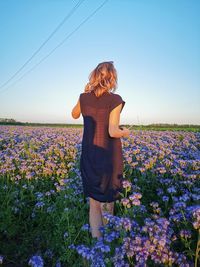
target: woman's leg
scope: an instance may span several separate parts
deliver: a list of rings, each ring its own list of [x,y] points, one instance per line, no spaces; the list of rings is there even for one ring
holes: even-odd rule
[[[92,236],[93,237],[97,237],[97,238],[101,236],[102,235],[100,231],[99,230],[99,226],[100,228],[103,224],[102,220],[101,207],[100,202],[90,197],[89,200],[90,205],[89,214],[89,219],[90,225]]]

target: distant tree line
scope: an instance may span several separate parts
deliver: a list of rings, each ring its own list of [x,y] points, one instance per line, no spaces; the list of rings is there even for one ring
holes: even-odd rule
[[[83,124],[77,124],[59,123],[36,123],[24,122],[16,121],[15,119],[9,118],[11,119],[5,118],[0,118],[0,125],[17,125],[32,126],[36,126],[63,127],[83,127]],[[174,124],[166,123],[154,123],[146,125],[127,124],[123,124],[123,126],[127,127],[136,128],[134,129],[142,128],[147,129],[152,128],[150,129],[163,128],[200,128],[200,125],[188,124],[180,124],[172,123]]]
[[[175,124],[165,123],[154,123],[146,125],[148,128],[148,126],[152,127],[150,126],[161,127],[199,127],[200,125],[188,124],[179,124],[173,123]]]
[[[13,119],[1,118],[0,117],[0,122],[7,122],[5,123],[10,122],[15,122],[17,121]]]

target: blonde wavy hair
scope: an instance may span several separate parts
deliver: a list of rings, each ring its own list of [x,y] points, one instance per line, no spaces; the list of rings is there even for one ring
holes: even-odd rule
[[[100,97],[103,93],[108,92],[110,93],[111,91],[113,92],[116,90],[117,86],[117,72],[113,64],[113,61],[108,61],[110,62],[105,62],[99,63],[95,69],[90,73],[89,77],[89,81],[86,85],[85,88],[85,92],[88,93],[92,91],[94,91],[95,95],[98,97]]]

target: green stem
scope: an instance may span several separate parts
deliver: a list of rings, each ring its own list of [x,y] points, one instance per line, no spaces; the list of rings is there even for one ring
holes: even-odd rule
[[[81,231],[81,227],[75,238],[73,241],[73,244],[77,238],[82,230]]]
[[[195,267],[199,266],[198,265],[198,261],[200,248],[200,230],[199,228],[198,234],[198,238],[196,250],[195,257]]]

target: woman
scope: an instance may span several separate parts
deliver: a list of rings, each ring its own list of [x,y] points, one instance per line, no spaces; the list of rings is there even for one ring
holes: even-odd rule
[[[80,162],[80,168],[82,179],[84,194],[85,197],[89,197],[89,204],[90,208],[89,213],[89,219],[92,237],[100,237],[101,235],[99,228],[106,223],[102,218],[102,214],[105,210],[113,215],[115,199],[116,200],[120,198],[120,193],[122,190],[123,168],[123,160],[121,140],[120,137],[128,137],[130,133],[129,129],[123,127],[119,127],[120,118],[120,114],[125,104],[120,95],[113,93],[116,89],[117,85],[117,73],[112,62],[102,62],[92,71],[89,77],[89,81],[85,88],[85,92],[81,93],[78,101],[71,114],[74,119],[79,118],[82,112],[84,123],[84,128],[82,142],[82,150]]]

